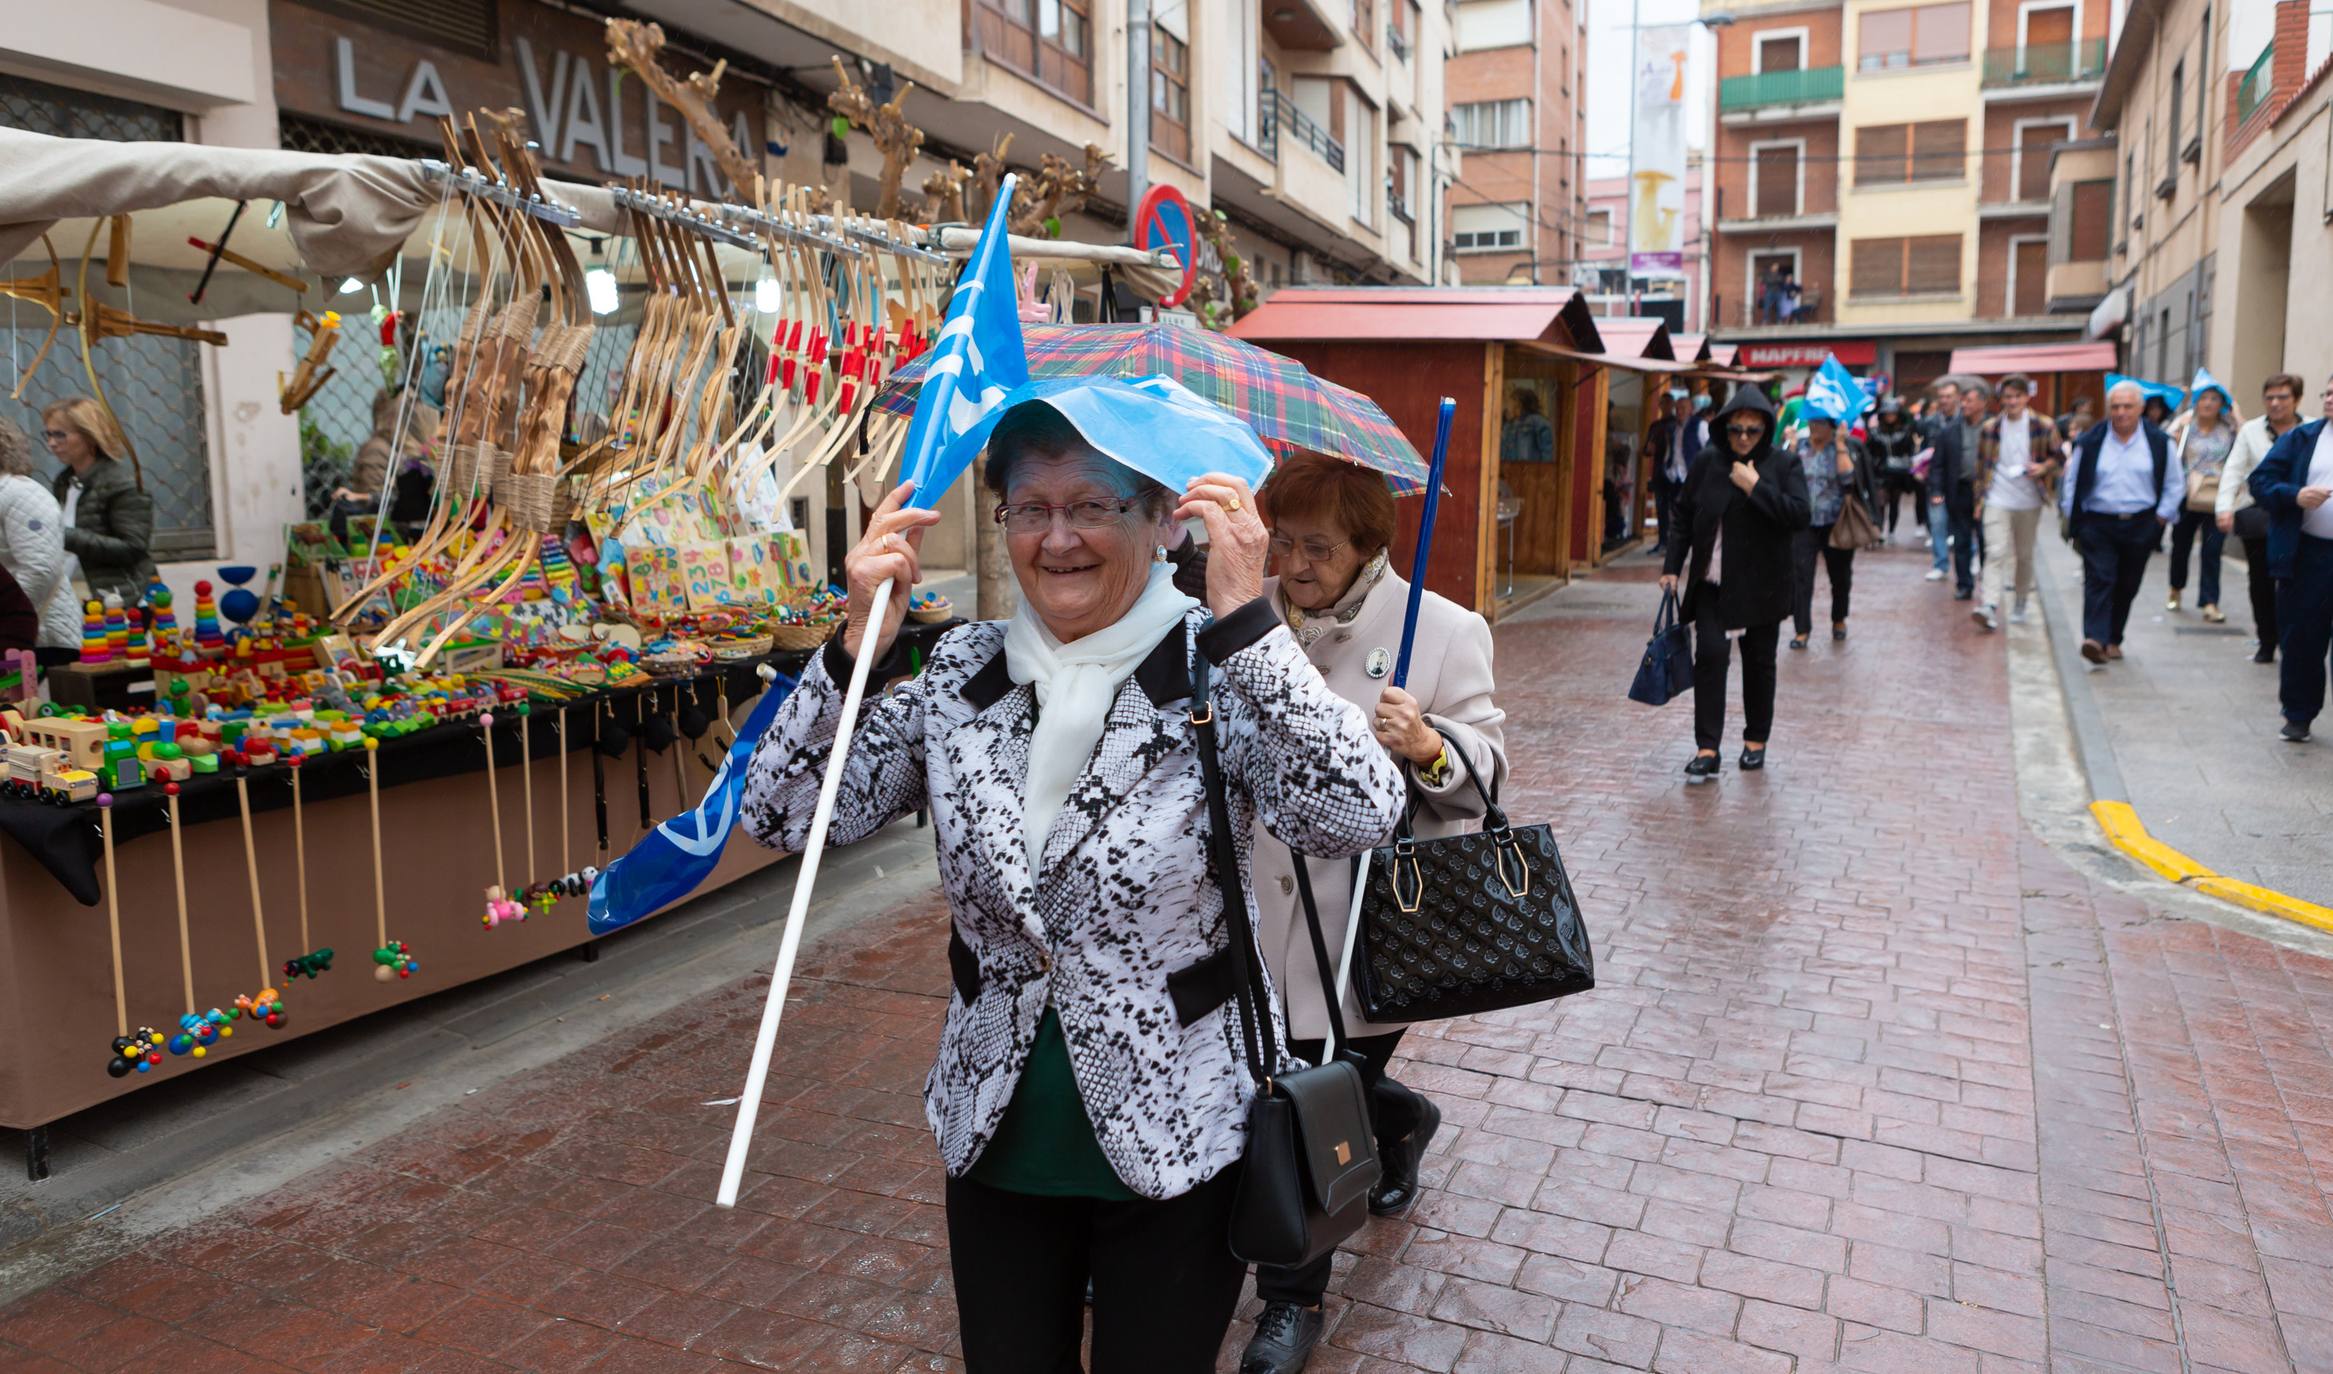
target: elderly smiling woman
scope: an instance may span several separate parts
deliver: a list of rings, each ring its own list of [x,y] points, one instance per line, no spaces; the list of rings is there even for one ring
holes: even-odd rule
[[[966,1367],[974,1374],[1042,1374],[1079,1369],[1084,1287],[1092,1281],[1095,1374],[1209,1371],[1234,1311],[1243,1271],[1228,1249],[1228,1225],[1252,1085],[1244,1061],[1222,886],[1208,865],[1209,820],[1188,705],[1194,653],[1209,659],[1237,855],[1247,869],[1257,825],[1303,854],[1348,857],[1381,842],[1393,826],[1404,784],[1362,711],[1332,692],[1261,593],[1267,536],[1245,482],[1210,474],[1177,495],[1102,455],[1053,406],[1029,401],[1008,412],[990,436],[987,469],[1023,602],[1013,620],[964,626],[941,639],[922,674],[871,705],[852,743],[831,838],[847,844],[918,808],[930,810],[951,917],[952,996],[925,1100],[947,1172],[948,1234]],[[748,833],[783,849],[805,843],[852,660],[890,651],[932,513],[907,509],[905,486],[879,506],[847,563],[850,609],[846,627],[806,672],[753,759],[742,812]],[[1162,552],[1180,520],[1197,516],[1209,529],[1208,614],[1174,586]],[[887,579],[900,585],[884,625],[866,624],[875,589]]]

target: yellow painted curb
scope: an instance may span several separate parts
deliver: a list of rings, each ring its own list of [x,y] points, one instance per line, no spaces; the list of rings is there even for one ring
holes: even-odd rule
[[[2151,836],[2133,809],[2124,802],[2096,801],[2089,808],[2110,842],[2118,849],[2170,881],[2257,912],[2287,919],[2333,934],[2333,909],[2216,873]]]
[[[2152,837],[2128,803],[2099,801],[2092,804],[2091,810],[2109,839],[2116,847],[2172,882],[2183,884],[2195,879],[2214,876],[2211,871]]]
[[[2196,890],[2257,911],[2286,918],[2333,933],[2333,909],[2224,876],[2212,875],[2192,884]]]

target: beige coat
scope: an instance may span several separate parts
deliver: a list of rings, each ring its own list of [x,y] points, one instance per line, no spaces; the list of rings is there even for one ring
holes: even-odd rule
[[[1462,744],[1485,786],[1497,791],[1508,771],[1503,741],[1504,712],[1493,702],[1493,647],[1489,627],[1482,617],[1428,590],[1423,599],[1407,689],[1429,716]],[[1295,887],[1290,851],[1259,830],[1251,868],[1261,947],[1286,1000],[1289,1034],[1298,1039],[1320,1039],[1328,1033],[1326,1005]],[[1399,650],[1410,584],[1389,571],[1365,597],[1358,617],[1319,637],[1305,652],[1336,694],[1373,712]],[[1426,787],[1409,775],[1418,808],[1413,832],[1424,839],[1479,829],[1482,803],[1455,761],[1440,786]],[[1332,965],[1342,950],[1351,898],[1351,862],[1315,859],[1308,869]],[[1344,1006],[1347,1035],[1372,1036],[1399,1028],[1362,1021],[1352,978]],[[1284,617],[1277,578],[1266,581],[1265,593]]]

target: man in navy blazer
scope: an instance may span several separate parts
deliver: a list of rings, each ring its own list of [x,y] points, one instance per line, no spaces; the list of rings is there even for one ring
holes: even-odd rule
[[[2135,382],[2123,381],[2108,391],[2108,419],[2076,439],[2060,494],[2061,510],[2084,564],[2083,658],[2096,665],[2121,659],[2126,624],[2160,531],[2176,519],[2186,491],[2181,459],[2162,430],[2142,419],[2143,394]]]
[[[2255,502],[2269,513],[2268,568],[2277,581],[2281,649],[2280,700],[2284,721],[2281,736],[2292,743],[2308,740],[2312,721],[2323,707],[2327,682],[2329,651],[2333,651],[2333,425],[2333,379],[2327,381],[2322,396],[2324,418],[2295,427],[2280,438],[2250,474],[2248,485]]]

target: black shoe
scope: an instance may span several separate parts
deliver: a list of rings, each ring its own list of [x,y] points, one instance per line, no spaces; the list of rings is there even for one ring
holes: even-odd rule
[[[2283,724],[2280,731],[2281,738],[2290,742],[2306,742],[2311,736],[2310,727],[2306,724],[2287,719]]]
[[[1808,646],[1808,639],[1804,636],[1794,636],[1789,642],[1789,648],[1795,651],[1804,651]]]
[[[1272,1301],[1265,1305],[1239,1365],[1240,1374],[1300,1374],[1324,1330],[1324,1312],[1320,1306],[1306,1307],[1292,1302]]]
[[[1846,625],[1841,624],[1832,626],[1831,637],[1834,642],[1844,641],[1848,637]]]
[[[1390,1217],[1399,1215],[1410,1207],[1419,1191],[1417,1179],[1423,1156],[1442,1120],[1442,1112],[1429,1100],[1421,1098],[1423,1115],[1408,1137],[1390,1148],[1379,1150],[1383,1175],[1378,1185],[1369,1192],[1368,1207],[1373,1216]]]
[[[1959,589],[1955,591],[1955,599],[1961,601],[1968,601],[1973,599],[1974,594],[1973,589]]]
[[[2274,664],[2276,649],[2271,646],[2263,646],[2256,649],[2252,656],[2252,662],[2256,664]]]
[[[1764,767],[1767,753],[1766,748],[1751,749],[1745,746],[1738,759],[1738,767],[1744,771],[1756,771]]]
[[[1714,755],[1697,755],[1687,764],[1684,770],[1689,784],[1700,784],[1715,781],[1720,767],[1719,759]]]

